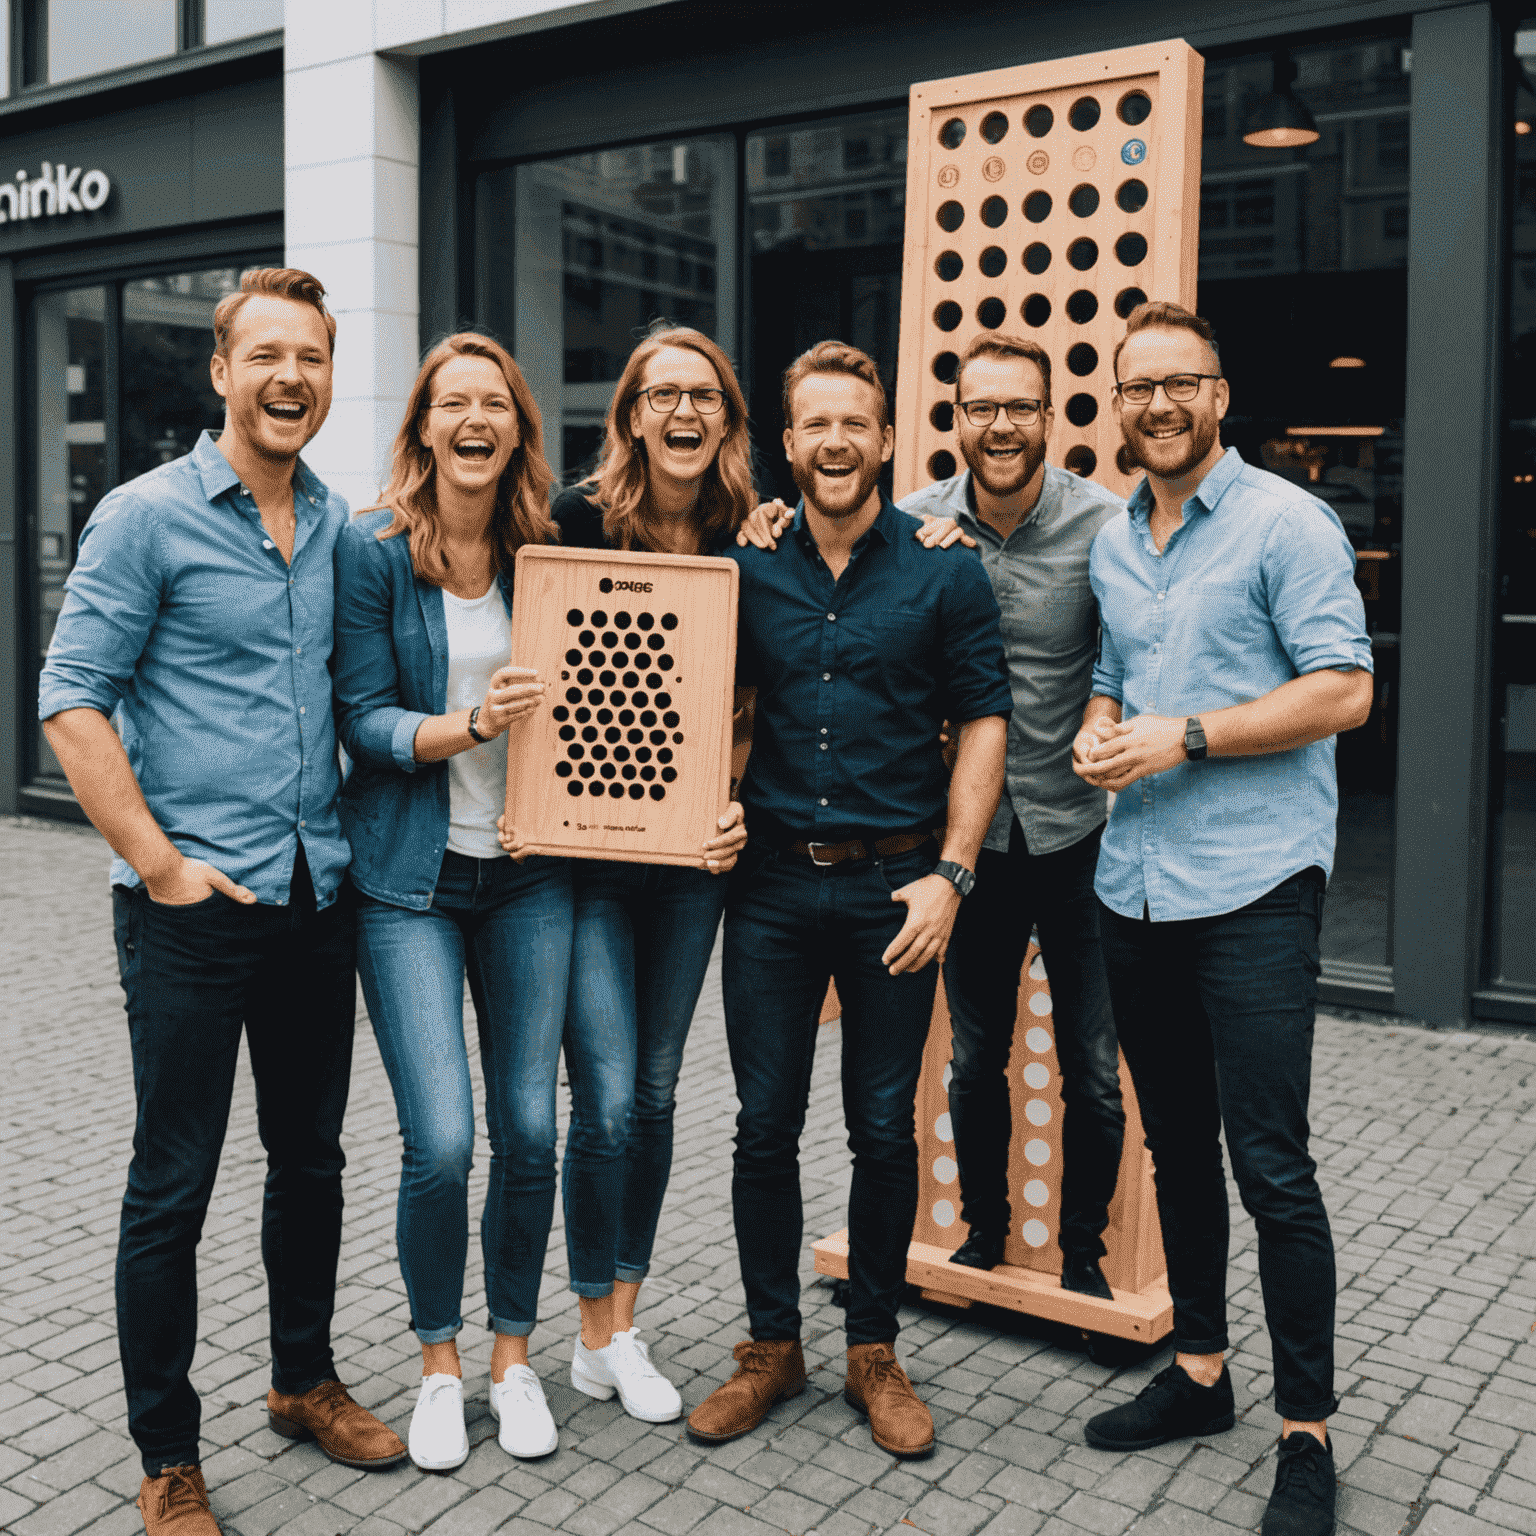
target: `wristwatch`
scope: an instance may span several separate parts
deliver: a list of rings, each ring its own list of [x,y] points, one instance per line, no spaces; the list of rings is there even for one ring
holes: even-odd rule
[[[467,724],[468,733],[476,743],[484,744],[491,739],[481,735],[476,728],[477,721],[481,706],[477,705],[471,709]]]
[[[933,872],[948,880],[962,898],[968,895],[974,886],[976,877],[974,873],[955,861],[941,861],[935,865]]]
[[[1207,743],[1202,724],[1198,717],[1189,717],[1186,721],[1184,740],[1187,760],[1200,761],[1207,758]]]

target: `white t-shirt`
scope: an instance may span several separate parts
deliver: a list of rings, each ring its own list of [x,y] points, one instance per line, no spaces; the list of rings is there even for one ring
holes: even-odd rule
[[[510,661],[510,625],[498,584],[494,579],[488,592],[480,599],[464,600],[443,589],[449,655],[446,713],[483,704],[494,672]],[[449,758],[450,818],[447,849],[478,860],[505,856],[496,838],[496,819],[504,810],[508,753],[506,733]]]

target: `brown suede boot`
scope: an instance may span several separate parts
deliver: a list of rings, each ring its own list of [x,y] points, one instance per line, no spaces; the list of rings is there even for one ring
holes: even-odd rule
[[[212,1536],[221,1536],[221,1527],[212,1513],[201,1469],[196,1464],[164,1468],[158,1478],[144,1477],[137,1502],[148,1536]]]
[[[693,1410],[686,1424],[691,1437],[710,1444],[732,1440],[756,1428],[774,1404],[800,1394],[806,1384],[806,1370],[799,1340],[748,1341],[735,1346],[733,1353],[739,1366],[734,1375]]]
[[[845,1402],[869,1418],[872,1437],[879,1447],[900,1458],[920,1458],[931,1454],[934,1448],[934,1427],[930,1412],[916,1394],[890,1343],[872,1343],[848,1347]]]
[[[322,1451],[333,1461],[356,1469],[371,1470],[393,1466],[406,1458],[407,1448],[395,1433],[352,1399],[342,1383],[333,1380],[318,1385],[303,1395],[280,1394],[274,1389],[268,1393],[269,1426],[277,1433],[292,1440],[316,1439]]]

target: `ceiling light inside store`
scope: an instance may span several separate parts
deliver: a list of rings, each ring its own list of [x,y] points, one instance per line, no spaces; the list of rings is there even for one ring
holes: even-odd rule
[[[1257,102],[1248,117],[1243,137],[1244,143],[1261,148],[1294,148],[1315,142],[1321,137],[1310,112],[1291,90],[1297,72],[1295,64],[1288,53],[1279,52],[1274,55],[1272,90]]]
[[[1517,135],[1528,135],[1532,129],[1532,125],[1528,120],[1520,119],[1515,122],[1514,128]]]
[[[1365,361],[1361,358],[1354,356],[1337,356],[1330,361],[1329,367],[1333,369],[1361,369],[1366,366]]]

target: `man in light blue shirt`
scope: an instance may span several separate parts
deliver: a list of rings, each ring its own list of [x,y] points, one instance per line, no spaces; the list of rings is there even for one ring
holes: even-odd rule
[[[1098,534],[1089,567],[1102,625],[1100,655],[1073,762],[1081,778],[1118,794],[1101,849],[1096,885],[1115,1020],[1151,1148],[1175,1323],[1176,1360],[1134,1400],[1088,1421],[1088,1442],[1108,1449],[1138,1449],[1231,1427],[1235,1407],[1224,1354],[1228,1205],[1219,1139],[1224,1129],[1241,1198],[1257,1225],[1259,1266],[1284,1433],[1264,1536],[1325,1536],[1334,1529],[1334,1465],[1325,1422],[1333,1408],[1334,1249],[1308,1146],[1307,1110],[1322,898],[1333,855],[1337,805],[1333,736],[1366,720],[1372,703],[1371,656],[1348,538],[1327,506],[1220,447],[1219,426],[1229,399],[1209,324],[1175,304],[1155,302],[1134,310],[1115,358],[1116,406],[1128,452],[1148,471],[1123,519]]]
[[[331,705],[333,548],[347,509],[297,458],[330,408],[334,328],[319,283],[306,272],[251,271],[215,311],[212,383],[227,405],[222,436],[202,435],[193,452],[110,492],[86,524],[39,686],[39,717],[81,805],[116,853],[112,874],[116,937],[130,1030],[138,1113],[119,1238],[116,1294],[129,1423],[145,1469],[138,1505],[150,1535],[209,1536],[218,1531],[199,1466],[200,1403],[188,1375],[196,1344],[196,1248],[220,1160],[242,1031],[246,1033],[268,1168],[262,1226],[274,1358],[268,1422],[289,1438],[315,1437],[330,1457],[362,1469],[394,1464],[406,1455],[399,1438],[350,1399],[336,1376],[330,1340],[342,1215],[340,1130],[348,1093],[355,1000],[353,911],[345,883],[349,852],[337,816],[338,771]]]

